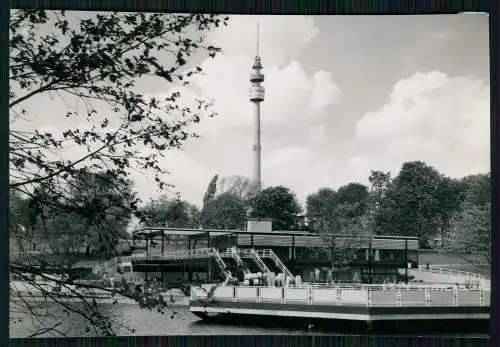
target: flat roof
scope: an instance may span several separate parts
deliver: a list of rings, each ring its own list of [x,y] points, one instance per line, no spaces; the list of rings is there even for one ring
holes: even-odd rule
[[[210,236],[220,236],[233,234],[233,232],[228,230],[210,229],[196,229],[178,228],[156,227],[149,228],[142,228],[132,232],[136,235],[154,235],[159,236],[163,234],[168,235],[168,234],[173,235],[183,235],[187,236],[198,235],[210,234]]]
[[[183,228],[157,227],[145,227],[132,232],[136,235],[147,235],[160,236],[163,234],[192,236],[195,235],[202,235],[207,234],[211,237],[230,235],[246,234],[261,235],[286,236],[305,236],[314,237],[321,236],[320,234],[306,231],[278,231],[266,232],[264,231],[254,232],[246,230],[236,230],[205,229]],[[382,235],[373,235],[372,239],[395,239],[414,240],[418,240],[418,237],[406,236]],[[337,234],[338,237],[351,237],[350,235],[344,234]]]

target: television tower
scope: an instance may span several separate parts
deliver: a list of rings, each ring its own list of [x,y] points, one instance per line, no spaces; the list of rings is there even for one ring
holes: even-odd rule
[[[250,89],[250,100],[254,105],[254,129],[253,160],[254,169],[253,180],[256,182],[258,191],[261,191],[261,136],[260,113],[260,104],[264,99],[265,89],[261,84],[264,80],[264,76],[261,72],[262,66],[259,54],[259,25],[257,22],[257,31],[256,54],[252,69],[254,70],[250,75],[250,80],[251,84]]]

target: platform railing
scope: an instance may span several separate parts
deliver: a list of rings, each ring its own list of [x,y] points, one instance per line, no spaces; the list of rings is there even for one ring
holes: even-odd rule
[[[267,273],[271,272],[267,266],[262,260],[255,250],[253,249],[242,249],[238,250],[239,257],[247,257],[251,258],[256,261],[258,265],[261,269],[263,273]]]
[[[291,278],[293,277],[292,273],[289,270],[284,264],[279,257],[275,254],[273,250],[269,249],[265,249],[263,250],[258,250],[257,253],[261,258],[268,258],[272,260],[275,263],[282,273]]]
[[[182,259],[203,258],[208,257],[213,255],[217,252],[215,248],[195,248],[197,249],[165,252],[153,255],[136,254],[131,256],[121,257],[116,257],[102,263],[98,264],[93,268],[93,272],[97,273],[108,270],[111,268],[116,267],[119,261],[146,260],[144,261],[167,260],[178,260]]]
[[[382,291],[366,288],[360,289],[338,288],[316,288],[310,287],[296,288],[272,287],[231,286],[215,288],[213,299],[217,301],[247,302],[316,305],[375,307],[452,307],[465,306],[482,307],[489,306],[490,291],[482,289],[460,289],[456,288],[445,290],[426,288],[407,290],[401,288]],[[203,294],[196,294],[191,296],[191,300],[204,299]],[[190,293],[197,293],[193,289]]]
[[[353,284],[349,283],[339,284],[334,283],[328,284],[312,284],[306,283],[301,285],[290,285],[287,287],[294,288],[304,288],[327,289],[335,288],[344,289],[352,289],[356,290],[361,289],[368,289],[372,291],[381,291],[397,289],[406,290],[406,291],[427,289],[434,290],[450,290],[454,288],[465,289],[471,289],[467,288],[458,287],[452,284],[384,284]],[[486,287],[481,289],[487,289]]]
[[[253,249],[248,249],[244,248],[246,249],[238,249],[238,254],[241,256],[245,256],[250,257],[252,253],[251,254],[252,250]]]
[[[203,258],[212,255],[216,250],[213,248],[195,248],[197,249],[165,252],[154,255],[134,256],[134,259],[149,260],[173,260],[182,259]]]

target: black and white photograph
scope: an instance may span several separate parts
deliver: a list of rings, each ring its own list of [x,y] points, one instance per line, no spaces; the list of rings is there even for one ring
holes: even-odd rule
[[[366,334],[488,337],[490,329],[491,229],[489,17],[486,13],[422,16],[308,16],[34,10],[11,10],[9,26],[9,303],[9,334],[11,338],[196,335],[325,335]]]

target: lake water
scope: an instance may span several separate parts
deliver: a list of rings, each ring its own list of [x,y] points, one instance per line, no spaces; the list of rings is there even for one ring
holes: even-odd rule
[[[178,312],[172,319],[168,312],[163,315],[154,310],[141,309],[137,304],[122,304],[114,305],[104,304],[101,308],[107,312],[112,312],[117,320],[135,330],[134,334],[125,328],[117,328],[117,333],[122,336],[131,335],[221,335],[225,334],[246,335],[279,334],[300,334],[311,333],[306,329],[302,330],[282,328],[222,325],[204,322],[190,312],[188,306],[180,306],[169,310]],[[47,319],[43,325],[52,326],[60,321],[63,323],[56,328],[68,336],[98,336],[95,332],[85,330],[84,319],[74,314],[66,318],[61,314],[60,319]],[[11,311],[10,318],[10,337],[14,338],[21,337],[27,337],[39,328],[40,324],[34,323],[29,315],[17,313]],[[54,333],[45,333],[39,337],[61,336]],[[23,320],[18,321],[19,317]]]
[[[173,308],[170,312],[176,311],[177,313],[172,320],[169,313],[163,315],[153,310],[142,309],[136,304],[123,303],[118,305],[102,304],[102,312],[111,313],[116,320],[129,327],[135,329],[134,333],[123,327],[116,327],[117,334],[122,336],[171,335],[344,335],[340,332],[320,330],[314,328],[310,329],[298,327],[239,325],[208,323],[201,320],[189,311],[188,307],[184,305]],[[52,333],[44,333],[37,337],[69,336],[79,336],[84,337],[99,336],[94,331],[86,331],[85,320],[74,313],[68,316],[62,315],[60,307],[53,306],[53,313],[59,313],[59,319],[46,319],[43,324],[47,327],[62,322],[57,328],[63,335]],[[10,317],[10,338],[17,338],[28,337],[40,327],[40,323],[34,323],[30,315],[14,312],[16,307],[11,304]],[[468,335],[468,337],[488,337],[483,334]]]

